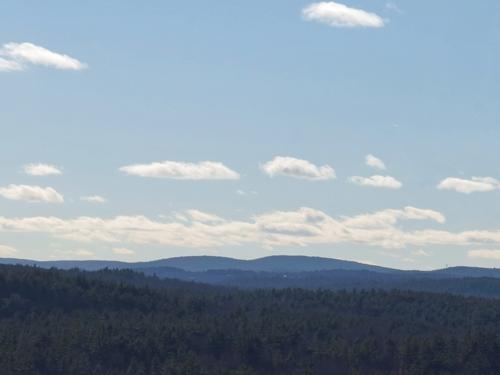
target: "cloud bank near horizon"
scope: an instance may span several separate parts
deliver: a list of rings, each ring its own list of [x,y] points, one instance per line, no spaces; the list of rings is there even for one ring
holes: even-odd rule
[[[69,219],[42,216],[36,217],[14,218],[0,217],[0,232],[44,234],[51,238],[86,243],[98,243],[111,244],[116,248],[126,248],[130,245],[155,245],[190,248],[217,248],[227,246],[255,245],[268,249],[293,246],[302,247],[317,245],[353,244],[390,249],[419,248],[432,245],[447,246],[483,246],[500,245],[500,230],[471,230],[459,232],[453,232],[433,228],[446,222],[444,215],[437,211],[409,206],[401,209],[389,209],[347,217],[335,218],[322,211],[306,207],[291,211],[273,211],[251,216],[245,220],[233,220],[197,210],[189,210],[174,214],[169,219],[153,220],[144,216],[119,216],[112,218],[89,217],[85,216]],[[415,230],[404,230],[401,225],[404,221],[417,221],[428,222],[433,225],[425,229]]]

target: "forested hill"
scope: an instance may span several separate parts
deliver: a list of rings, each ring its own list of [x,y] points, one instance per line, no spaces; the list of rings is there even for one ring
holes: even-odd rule
[[[53,267],[63,269],[78,268],[91,271],[105,268],[122,269],[137,269],[146,270],[150,268],[175,268],[190,272],[202,272],[212,270],[238,270],[260,272],[304,272],[339,269],[348,270],[367,270],[381,272],[391,272],[396,271],[389,268],[349,261],[329,258],[302,256],[270,256],[256,259],[246,260],[215,256],[185,256],[141,262],[128,262],[97,260],[71,260],[39,261],[23,259],[5,258],[0,258],[0,264],[7,264],[35,265],[44,268],[49,268]]]
[[[500,278],[500,269],[471,267],[452,267],[430,271],[407,271],[339,259],[307,256],[296,256],[282,255],[246,260],[215,256],[193,256],[177,257],[140,262],[130,262],[99,260],[62,260],[44,261],[10,258],[0,258],[0,264],[21,265],[30,265],[45,268],[52,268],[67,269],[78,268],[83,270],[92,271],[108,268],[115,269],[132,269],[147,273],[152,269],[175,270],[179,271],[194,272],[219,271],[224,270],[279,273],[313,272],[338,270],[349,271],[368,271],[387,274],[418,274],[430,277],[489,277]]]
[[[111,261],[35,261],[16,259],[0,259],[0,263],[33,265],[44,268],[56,267],[62,269],[78,268],[83,270],[122,269],[129,269],[142,273],[168,279],[175,279],[217,285],[229,286],[247,289],[274,288],[301,288],[314,289],[321,288],[334,290],[349,289],[379,289],[390,290],[394,289],[451,293],[464,295],[500,298],[500,270],[482,268],[458,267],[432,271],[405,271],[334,259],[298,256],[276,256],[250,260],[242,260],[218,257],[186,257],[165,259],[147,262],[130,263]]]
[[[500,301],[438,294],[397,291],[373,291],[341,292],[295,289],[244,291],[148,277],[129,271],[106,271],[95,272],[48,270],[18,266],[0,266],[0,371],[1,375],[131,374],[352,374],[500,374]]]

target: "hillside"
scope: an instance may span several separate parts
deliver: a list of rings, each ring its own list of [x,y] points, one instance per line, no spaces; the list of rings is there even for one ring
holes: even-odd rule
[[[500,373],[500,301],[437,294],[396,291],[388,292],[351,292],[309,291],[297,289],[251,291],[247,292],[147,277],[125,270],[91,272],[46,270],[19,266],[0,266],[0,366],[2,374],[58,375],[75,374],[139,375],[144,374],[342,374],[449,374],[485,375]]]
[[[53,268],[66,269],[77,268],[92,271],[106,268],[119,269],[148,269],[175,268],[192,272],[201,272],[213,270],[238,270],[260,272],[286,273],[293,272],[306,272],[336,270],[370,271],[382,273],[399,273],[414,274],[441,277],[491,277],[500,278],[500,269],[492,268],[464,267],[453,267],[429,271],[406,271],[339,259],[303,256],[271,256],[248,260],[214,256],[187,256],[170,258],[141,262],[129,262],[98,260],[66,260],[44,261],[10,258],[0,258],[0,264],[21,265],[35,265],[42,268]]]
[[[194,272],[201,272],[211,270],[241,270],[261,272],[300,272],[330,270],[334,269],[357,270],[370,270],[380,272],[391,272],[391,269],[349,261],[328,258],[299,256],[272,256],[250,260],[243,260],[224,257],[210,256],[186,256],[144,262],[126,263],[128,262],[91,260],[79,261],[41,261],[18,259],[0,258],[0,264],[36,265],[45,268],[53,267],[62,269],[79,268],[85,270],[94,270],[106,268],[123,269],[138,269],[171,267]]]
[[[217,285],[231,286],[245,289],[268,288],[297,288],[316,289],[320,288],[333,290],[372,289],[390,290],[394,289],[437,292],[486,297],[500,298],[500,271],[496,269],[458,267],[432,271],[405,271],[340,260],[323,258],[290,256],[277,256],[251,260],[241,260],[217,257],[189,257],[173,258],[147,262],[130,263],[111,261],[52,261],[46,262],[12,259],[2,259],[0,263],[32,265],[43,268],[51,268],[68,269],[77,268],[90,271],[104,269],[129,269],[152,276],[168,279],[175,279]]]

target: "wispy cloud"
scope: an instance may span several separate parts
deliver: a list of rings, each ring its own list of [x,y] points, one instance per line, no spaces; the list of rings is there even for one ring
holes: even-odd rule
[[[432,255],[428,252],[422,249],[419,249],[412,252],[413,257],[414,256],[421,257],[428,257]]]
[[[15,218],[0,217],[0,231],[23,233],[44,233],[54,238],[87,243],[155,245],[196,248],[209,248],[250,245],[268,248],[298,246],[331,245],[345,243],[370,246],[388,249],[400,249],[412,246],[419,248],[436,245],[464,246],[494,244],[500,244],[500,230],[473,230],[461,232],[452,232],[430,228],[415,230],[403,230],[399,225],[402,221],[416,220],[439,224],[445,223],[445,217],[438,211],[413,207],[406,207],[402,209],[390,209],[348,217],[335,218],[322,211],[311,208],[304,207],[293,211],[273,211],[251,216],[245,220],[232,220],[199,211],[191,211],[171,216],[164,221],[156,221],[143,216],[119,216],[114,218],[84,217],[65,219],[54,217],[37,217]]]
[[[306,160],[289,157],[277,156],[272,160],[267,162],[260,167],[268,176],[273,177],[279,175],[300,179],[304,179],[313,181],[335,179],[336,177],[334,169],[330,165],[317,166]]]
[[[14,247],[4,245],[0,245],[0,257],[9,257],[13,256],[18,253],[17,249],[13,248]]]
[[[185,214],[189,220],[196,222],[208,224],[213,223],[221,223],[226,221],[222,218],[216,215],[211,214],[198,210],[194,209],[190,209],[185,211]]]
[[[350,218],[345,216],[344,221],[349,227],[360,228],[367,228],[386,227],[395,225],[398,221],[407,220],[430,220],[440,224],[444,224],[446,220],[445,216],[441,213],[437,211],[429,209],[423,209],[409,206],[402,209],[389,209],[378,211],[374,213],[362,214]]]
[[[87,65],[74,58],[64,54],[57,53],[43,47],[30,43],[16,43],[12,42],[3,45],[0,49],[0,70],[6,71],[23,70],[30,65],[41,66],[64,70],[82,70],[88,67]]]
[[[500,182],[494,178],[490,177],[473,177],[470,179],[465,179],[452,177],[448,177],[443,180],[438,184],[437,188],[440,190],[452,190],[464,194],[468,194],[476,192],[489,192],[500,188]]]
[[[23,70],[23,66],[17,62],[15,61],[5,59],[1,57],[0,58],[0,72],[4,72],[17,71]]]
[[[258,195],[257,191],[252,190],[248,191],[240,189],[239,188],[236,192],[237,195],[243,196],[254,195]]]
[[[489,259],[500,260],[500,250],[486,249],[475,249],[477,250],[472,250],[468,251],[468,257],[474,259]]]
[[[391,2],[387,2],[385,5],[386,10],[394,12],[400,14],[404,14],[404,11],[395,3]]]
[[[302,15],[306,20],[319,22],[327,24],[333,27],[354,28],[358,27],[369,28],[380,28],[385,26],[385,22],[381,17],[376,14],[359,9],[346,6],[346,5],[334,2],[317,2],[309,5],[302,10]]]
[[[32,164],[28,164],[23,167],[24,172],[29,175],[34,176],[42,176],[57,175],[61,175],[62,171],[57,167],[53,165],[46,164],[40,163],[34,163]]]
[[[370,177],[353,176],[348,180],[355,184],[360,186],[382,188],[395,189],[399,189],[402,187],[402,183],[393,177],[389,176],[374,175]]]
[[[56,249],[52,251],[51,258],[60,260],[63,259],[94,259],[96,258],[96,254],[92,251],[84,248],[78,248],[80,249],[70,250],[64,250]]]
[[[367,154],[365,158],[365,164],[370,167],[375,168],[373,169],[385,170],[387,169],[385,163],[380,159],[371,154]]]
[[[33,203],[37,203],[41,202],[46,203],[64,203],[64,197],[54,189],[50,187],[45,187],[26,185],[10,185],[6,187],[0,187],[0,196],[10,200],[16,200],[29,202]]]
[[[219,162],[208,161],[204,161],[197,163],[191,163],[171,161],[166,161],[162,162],[156,162],[148,164],[137,164],[125,166],[120,168],[121,171],[128,175],[144,177],[159,178],[182,180],[236,180],[241,177],[238,173]]]
[[[118,248],[113,248],[112,251],[114,254],[121,255],[126,255],[128,256],[137,254],[133,250],[126,248],[120,247]]]
[[[80,198],[80,200],[85,201],[91,203],[99,204],[103,204],[107,202],[107,199],[101,196],[97,195],[92,195],[94,196],[84,196]]]

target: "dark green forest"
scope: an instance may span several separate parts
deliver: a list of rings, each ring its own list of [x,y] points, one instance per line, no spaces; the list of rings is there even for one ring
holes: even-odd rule
[[[290,289],[240,290],[172,280],[164,280],[125,270],[106,270],[94,272],[50,270],[21,266],[0,266],[0,374],[52,375],[83,374],[129,375],[152,374],[500,374],[500,300],[400,290],[356,290],[342,291]]]

